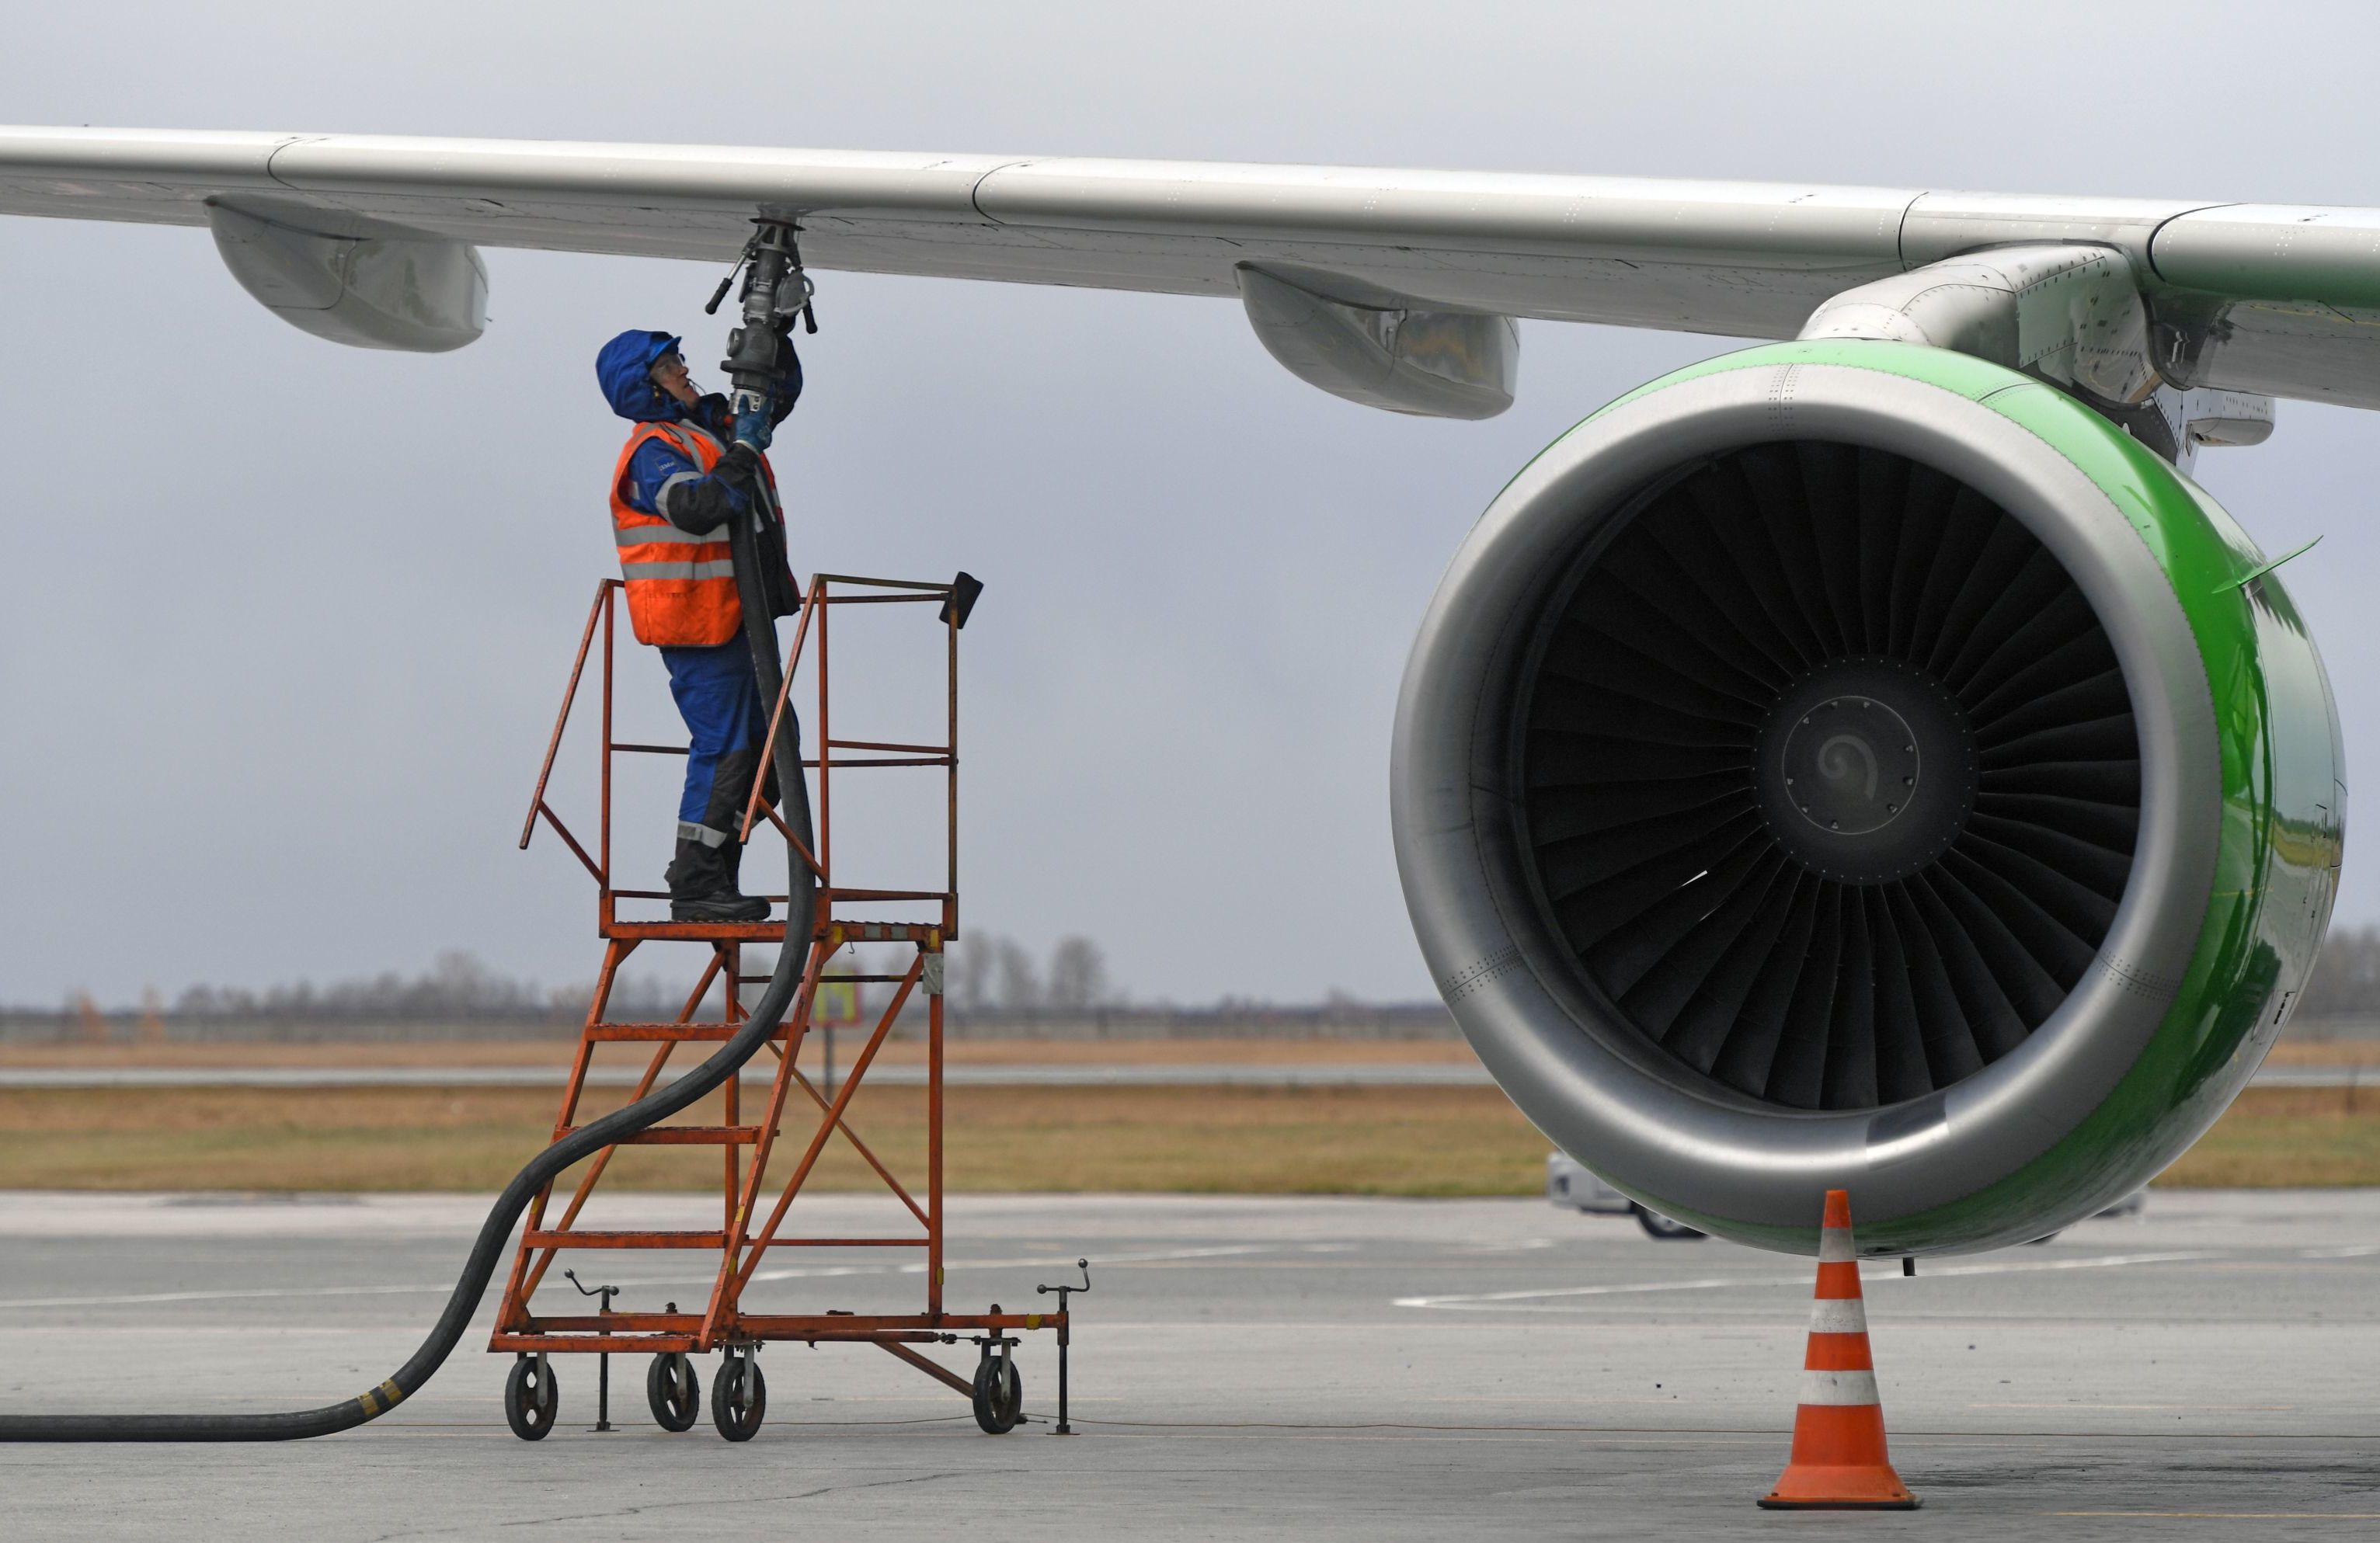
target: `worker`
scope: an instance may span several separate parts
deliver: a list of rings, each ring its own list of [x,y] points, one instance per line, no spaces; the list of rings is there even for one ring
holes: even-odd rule
[[[614,470],[609,504],[634,636],[660,649],[690,742],[674,857],[666,875],[673,921],[751,922],[768,918],[768,901],[740,893],[738,834],[756,776],[761,776],[771,705],[761,700],[731,557],[729,521],[755,520],[760,529],[761,585],[773,617],[798,609],[798,592],[785,565],[783,522],[765,451],[771,428],[791,412],[803,380],[789,338],[769,426],[729,444],[735,427],[724,395],[699,393],[689,379],[678,337],[659,332],[625,331],[611,340],[598,354],[598,379],[614,412],[635,424]],[[763,796],[772,806],[778,798],[773,766],[765,767]]]

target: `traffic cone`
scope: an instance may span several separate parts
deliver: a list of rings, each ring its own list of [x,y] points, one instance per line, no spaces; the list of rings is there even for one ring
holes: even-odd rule
[[[1773,1491],[1757,1503],[1767,1509],[1916,1509],[1920,1502],[1904,1486],[1890,1464],[1873,1367],[1846,1190],[1827,1192],[1815,1296],[1802,1390],[1789,1463]]]

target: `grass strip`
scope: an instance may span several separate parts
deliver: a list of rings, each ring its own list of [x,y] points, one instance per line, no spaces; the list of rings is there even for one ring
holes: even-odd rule
[[[1548,1144],[1498,1091],[1487,1088],[956,1088],[946,1092],[946,1184],[956,1192],[1143,1191],[1408,1196],[1524,1196],[1540,1191]],[[531,1089],[260,1089],[0,1091],[0,1187],[55,1189],[317,1191],[493,1190],[552,1136],[555,1093]],[[2380,1186],[2380,1090],[2252,1090],[2159,1183],[2216,1187]],[[854,1102],[851,1124],[904,1182],[923,1192],[923,1090],[867,1088]],[[620,1151],[604,1177],[605,1188],[684,1191],[722,1185],[724,1166],[718,1147],[638,1147]],[[868,1190],[877,1181],[840,1139],[831,1142],[813,1183],[824,1190]],[[790,1107],[771,1172],[788,1174],[815,1127],[815,1114]],[[582,1118],[616,1105],[618,1090],[590,1091]],[[721,1124],[716,1100],[674,1123]],[[747,1089],[742,1118],[758,1119],[764,1099]]]
[[[1458,1196],[1529,1193],[1542,1186],[1546,1143],[1495,1089],[1231,1089],[1166,1088],[950,1089],[946,1093],[946,1186],[977,1192],[1161,1191]],[[482,1190],[496,1188],[552,1136],[556,1094],[533,1089],[358,1089],[38,1090],[0,1091],[0,1187],[90,1189]],[[865,1088],[854,1102],[849,1123],[913,1193],[925,1186],[924,1090]],[[622,1148],[604,1175],[604,1187],[688,1191],[722,1183],[719,1147]],[[864,1190],[878,1181],[840,1138],[830,1143],[813,1182],[825,1190]],[[784,1121],[771,1172],[788,1174],[817,1126],[816,1109],[797,1097]],[[581,1119],[617,1104],[619,1091],[590,1089]],[[721,1124],[716,1099],[671,1123]],[[765,1098],[747,1089],[741,1117],[759,1119]]]

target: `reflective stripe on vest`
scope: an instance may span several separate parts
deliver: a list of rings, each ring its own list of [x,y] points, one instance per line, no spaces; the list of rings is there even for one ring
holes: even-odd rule
[[[727,527],[722,524],[702,533],[686,532],[674,526],[660,527],[650,525],[614,527],[615,547],[625,548],[648,545],[699,545],[725,543],[729,538]]]
[[[707,476],[724,452],[718,440],[697,425],[686,423],[643,423],[631,433],[615,467],[611,494],[612,519],[634,634],[649,645],[712,646],[731,641],[741,632],[741,615],[725,526],[700,533],[684,532],[662,516],[630,506],[622,493],[637,451],[648,440],[660,439],[691,460]]]
[[[622,565],[624,577],[629,581],[650,580],[701,580],[734,577],[733,559],[689,562],[641,561],[631,561],[624,560]]]

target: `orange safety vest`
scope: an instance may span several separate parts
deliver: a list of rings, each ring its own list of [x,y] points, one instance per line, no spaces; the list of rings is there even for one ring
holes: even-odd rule
[[[724,454],[724,447],[698,424],[681,422],[641,422],[630,435],[615,467],[610,497],[613,525],[634,634],[640,643],[656,645],[713,646],[738,637],[742,621],[727,531],[723,524],[700,534],[683,531],[662,516],[634,508],[623,494],[634,455],[649,439],[662,438],[708,475]],[[763,475],[773,495],[773,475],[763,457]],[[658,506],[669,484],[653,495]]]

